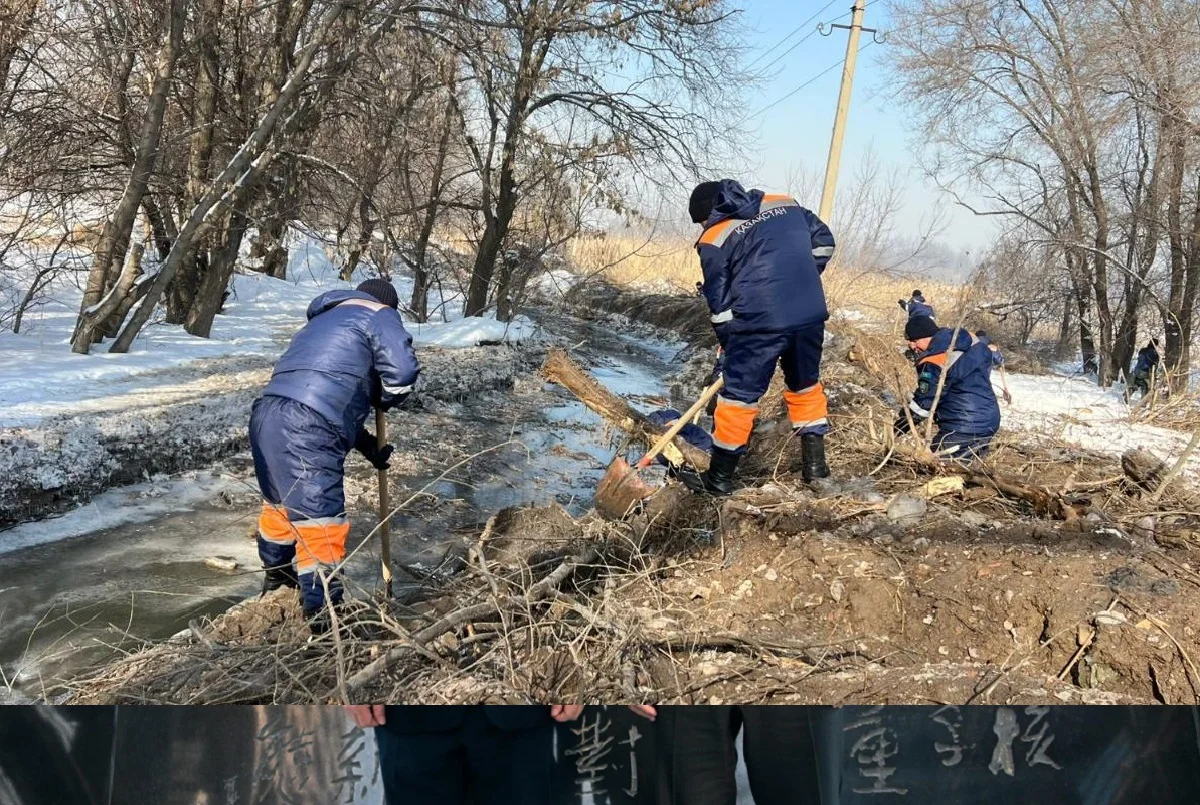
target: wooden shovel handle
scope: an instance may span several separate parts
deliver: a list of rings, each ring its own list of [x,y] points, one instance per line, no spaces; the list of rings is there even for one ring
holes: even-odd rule
[[[637,466],[638,470],[646,468],[692,419],[697,413],[705,407],[711,398],[717,394],[723,386],[723,375],[706,388],[698,400],[682,415],[669,428],[652,446],[648,452],[639,460]]]

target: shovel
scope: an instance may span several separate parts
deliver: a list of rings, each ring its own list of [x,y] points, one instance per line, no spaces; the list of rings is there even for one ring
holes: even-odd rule
[[[382,575],[384,581],[386,594],[389,599],[393,596],[392,575],[390,564],[390,507],[387,469],[378,470],[378,487],[381,552]],[[380,449],[387,445],[387,424],[384,411],[376,408],[376,421],[377,443]]]
[[[603,515],[611,519],[622,519],[635,504],[653,495],[658,490],[640,477],[640,472],[645,469],[696,415],[723,386],[723,376],[707,387],[695,404],[677,419],[663,435],[653,444],[648,452],[632,467],[620,456],[615,457],[598,485],[595,497],[595,507]]]

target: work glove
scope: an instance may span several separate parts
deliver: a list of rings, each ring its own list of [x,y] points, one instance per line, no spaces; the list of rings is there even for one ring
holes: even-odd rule
[[[906,311],[907,311],[907,304],[906,300],[902,299],[899,299],[898,302],[899,306]]]
[[[916,352],[911,348],[906,348],[903,353],[904,357],[911,362],[915,364],[918,357]]]
[[[703,283],[698,281],[695,284],[696,295],[702,297],[703,297]]]
[[[386,443],[383,447],[378,446],[376,437],[368,432],[365,428],[361,428],[357,435],[354,447],[359,452],[378,470],[387,470],[390,466],[390,458],[394,451],[394,446]]]

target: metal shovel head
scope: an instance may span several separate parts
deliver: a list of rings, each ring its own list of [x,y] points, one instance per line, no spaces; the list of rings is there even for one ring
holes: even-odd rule
[[[616,520],[623,519],[636,504],[654,494],[656,489],[641,478],[639,473],[622,458],[618,457],[611,462],[597,488],[594,501],[596,509],[607,518]]]

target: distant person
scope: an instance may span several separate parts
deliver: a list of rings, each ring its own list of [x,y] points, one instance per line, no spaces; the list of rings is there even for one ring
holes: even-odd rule
[[[1000,427],[1000,410],[990,378],[992,355],[986,344],[966,330],[940,327],[930,317],[918,316],[909,319],[904,330],[908,345],[917,355],[917,385],[907,414],[902,410],[895,424],[896,432],[903,433],[909,431],[909,412],[918,427],[932,416],[937,429],[930,447],[943,458],[966,461],[986,455],[992,438]],[[938,384],[944,372],[945,378],[938,398]]]
[[[811,717],[816,708],[801,706],[757,705],[660,706],[638,705],[630,709],[655,721],[656,805],[735,805],[737,801],[737,735],[742,734],[742,747],[750,789],[755,805],[815,805],[820,802],[818,767]]]
[[[576,720],[582,711],[583,705],[400,705],[351,705],[346,708],[358,727],[374,728],[386,805],[526,805],[553,805],[554,722]]]
[[[1131,377],[1131,383],[1128,395],[1131,399],[1133,394],[1140,391],[1144,397],[1150,393],[1150,374],[1156,370],[1160,362],[1160,355],[1158,351],[1158,338],[1151,338],[1145,347],[1139,350]]]
[[[935,318],[934,308],[926,302],[925,298],[920,289],[915,289],[908,300],[902,299],[898,300],[900,307],[905,310],[910,318],[917,316],[925,316],[932,319]]]
[[[393,286],[383,279],[370,279],[353,290],[330,291],[317,297],[307,309],[308,322],[296,335],[277,364],[262,397],[253,404],[249,429],[256,476],[264,498],[257,541],[265,572],[263,592],[286,586],[299,588],[304,613],[315,633],[328,629],[325,586],[315,572],[320,565],[328,575],[344,558],[349,525],[343,487],[345,458],[355,448],[378,469],[387,468],[393,446],[378,447],[375,437],[363,427],[372,407],[388,410],[407,399],[419,374],[419,364],[397,310],[399,298]],[[342,582],[334,575],[327,579],[330,604],[343,599]]]
[[[778,366],[782,365],[786,386],[784,395],[793,432],[801,438],[802,474],[806,481],[829,476],[824,449],[824,435],[828,432],[827,401],[819,376],[827,308],[820,276],[834,252],[834,238],[828,227],[812,212],[787,195],[769,195],[760,190],[747,190],[734,179],[699,183],[689,199],[689,217],[703,229],[696,245],[704,278],[703,289],[724,358],[722,372],[726,382],[715,407],[711,468],[701,475],[687,473],[680,477],[692,491],[721,495],[733,492],[735,471],[751,435],[762,395],[766,392]]]

